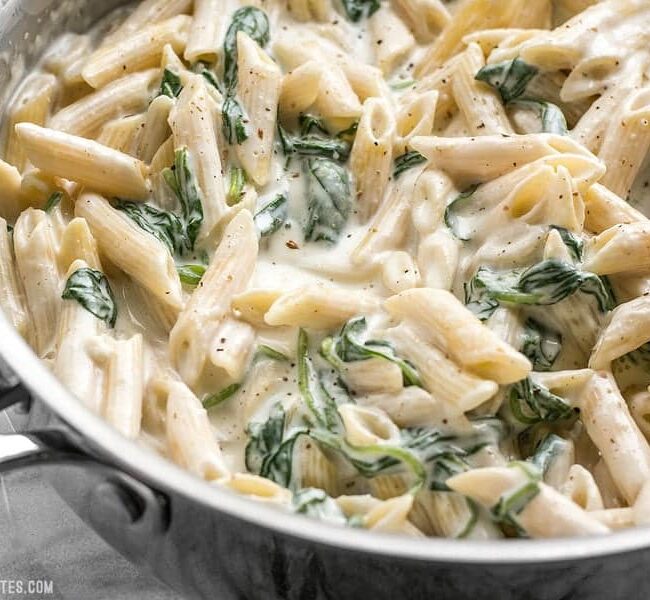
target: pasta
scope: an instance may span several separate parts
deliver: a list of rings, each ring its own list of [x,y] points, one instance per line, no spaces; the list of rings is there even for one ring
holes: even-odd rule
[[[143,0],[83,33],[64,33],[14,91],[6,108],[0,162],[0,310],[75,397],[124,436],[159,453],[200,479],[240,496],[329,523],[394,534],[487,540],[598,535],[650,523],[650,4],[645,0],[425,0],[241,2]]]

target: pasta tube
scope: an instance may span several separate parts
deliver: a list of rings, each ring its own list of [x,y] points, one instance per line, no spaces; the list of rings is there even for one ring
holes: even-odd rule
[[[107,195],[139,200],[147,199],[149,192],[146,178],[148,169],[141,161],[93,141],[50,129],[44,128],[31,124],[24,123],[16,126],[16,131],[30,161],[43,172],[75,181],[96,191]]]

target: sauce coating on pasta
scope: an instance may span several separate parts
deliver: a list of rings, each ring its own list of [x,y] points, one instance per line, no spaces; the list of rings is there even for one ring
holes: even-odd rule
[[[593,535],[649,522],[650,509],[650,226],[643,201],[650,136],[649,7],[647,0],[453,0],[264,0],[248,5],[222,0],[146,0],[110,16],[87,35],[64,34],[15,93],[4,117],[5,151],[0,166],[0,303],[4,313],[78,400],[123,433],[214,485],[326,522],[406,535],[480,539]]]

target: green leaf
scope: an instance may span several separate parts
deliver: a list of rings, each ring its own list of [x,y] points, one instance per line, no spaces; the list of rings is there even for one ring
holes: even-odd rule
[[[329,137],[330,135],[323,123],[322,119],[316,116],[309,114],[301,114],[299,117],[299,121],[301,136],[307,136],[314,133],[323,135]]]
[[[241,144],[249,138],[248,127],[249,119],[241,105],[235,97],[228,95],[224,100],[222,110],[222,127],[224,136],[230,145]]]
[[[342,425],[338,412],[337,404],[333,397],[324,389],[320,378],[309,354],[309,339],[305,330],[301,329],[299,333],[298,346],[298,361],[299,389],[306,406],[317,425],[331,432],[340,432]]]
[[[575,415],[573,408],[562,398],[550,392],[547,388],[528,377],[512,386],[509,395],[509,406],[515,419],[525,425],[532,425],[542,422],[555,422],[569,419]]]
[[[236,383],[226,387],[218,393],[208,396],[202,402],[203,406],[206,410],[214,408],[222,404],[226,401],[234,396],[241,388],[241,384]]]
[[[542,100],[526,99],[520,99],[509,102],[509,106],[533,112],[540,121],[541,132],[562,135],[568,135],[568,128],[565,116],[560,108],[556,105]]]
[[[350,144],[343,139],[326,137],[311,133],[304,133],[299,137],[289,135],[279,123],[278,126],[278,132],[284,155],[312,156],[328,158],[334,160],[343,162],[347,160],[349,156],[351,148]],[[303,126],[303,131],[312,129],[316,127],[311,120]]]
[[[557,231],[565,245],[569,250],[573,258],[577,261],[581,261],[583,256],[584,246],[584,241],[579,237],[565,228],[559,226],[551,225],[550,229]]]
[[[363,18],[368,18],[374,14],[380,8],[380,4],[379,0],[342,0],[343,6],[348,19],[353,22],[358,22]]]
[[[592,273],[580,270],[574,265],[555,259],[550,259],[539,263],[523,271],[517,270],[502,272],[494,271],[486,267],[481,267],[471,281],[465,285],[465,300],[467,307],[482,320],[489,318],[500,304],[538,305],[539,306],[556,304],[578,292],[593,295],[596,299],[601,312],[612,310],[615,304],[612,292],[606,280]]]
[[[174,166],[170,169],[165,169],[162,174],[166,182],[175,194],[181,205],[185,227],[186,243],[187,250],[193,250],[202,224],[204,216],[199,187],[191,166],[189,152],[187,148],[176,149]]]
[[[204,265],[196,264],[189,264],[177,267],[177,271],[179,275],[181,282],[186,285],[192,287],[197,287],[201,282],[208,268]]]
[[[349,444],[342,435],[338,435],[323,429],[315,429],[310,432],[310,436],[332,450],[340,452],[348,462],[350,462],[361,475],[367,478],[372,478],[389,469],[401,464],[413,473],[415,480],[412,490],[420,489],[427,477],[425,466],[415,451],[407,446],[384,444],[356,447]]]
[[[534,466],[528,463],[516,462],[508,464],[509,468],[518,468],[526,474],[527,480],[524,484],[512,491],[503,494],[496,505],[492,508],[491,513],[495,522],[511,527],[521,536],[525,535],[525,532],[519,523],[517,517],[538,494],[540,490],[539,483],[541,479],[541,475]]]
[[[416,83],[416,81],[412,79],[407,79],[403,80],[397,80],[390,83],[389,86],[392,90],[397,91],[413,87]]]
[[[540,305],[547,305],[554,304],[572,295],[578,291],[592,295],[596,298],[600,311],[605,312],[613,309],[615,304],[611,291],[599,276],[593,273],[581,271],[573,265],[554,259],[549,259],[531,267],[522,274],[519,283],[519,289],[524,293],[537,295],[537,299],[534,303]]]
[[[501,303],[528,304],[535,304],[538,297],[532,294],[523,294],[518,288],[520,271],[514,271],[498,272],[486,267],[480,267],[475,275],[465,287],[465,304],[480,320],[485,321],[491,317]]]
[[[50,195],[43,209],[46,213],[50,213],[54,208],[60,204],[63,198],[64,194],[60,191],[56,191]]]
[[[569,444],[566,440],[555,434],[548,434],[541,442],[536,449],[534,454],[527,460],[538,469],[543,476],[547,473],[557,458],[565,453]]]
[[[444,217],[445,223],[455,237],[463,241],[467,241],[471,239],[471,233],[464,224],[460,216],[463,211],[470,206],[472,198],[479,186],[474,185],[463,192],[454,199],[446,208]]]
[[[112,329],[115,325],[117,318],[117,310],[114,296],[106,276],[99,271],[89,268],[83,268],[74,272],[67,281],[62,297],[66,300],[75,300],[86,310],[99,319],[106,322]]]
[[[114,205],[114,208],[124,213],[142,229],[153,236],[166,246],[172,255],[181,251],[185,243],[184,228],[182,223],[178,217],[172,213],[164,211],[148,204],[131,202],[131,201],[118,200]]]
[[[486,83],[499,92],[505,104],[525,94],[528,83],[538,74],[538,69],[534,66],[528,64],[519,58],[495,64],[490,64],[485,66],[476,74],[475,79]]]
[[[246,468],[253,473],[269,479],[285,487],[289,487],[292,479],[293,459],[294,446],[299,437],[308,433],[306,429],[295,429],[288,435],[284,435],[287,427],[287,415],[281,404],[277,403],[272,409],[268,420],[263,423],[251,423],[248,428],[250,438],[245,451]]]
[[[163,95],[172,98],[177,98],[180,94],[183,88],[180,77],[175,73],[166,67],[163,72],[159,95]]]
[[[286,223],[288,216],[288,198],[285,194],[280,194],[267,204],[255,215],[254,220],[261,237],[268,237],[275,233]]]
[[[201,75],[209,85],[216,89],[219,93],[224,94],[223,88],[220,84],[217,77],[210,67],[209,63],[198,61],[193,67],[193,72]]]
[[[322,158],[317,158],[305,162],[305,166],[307,173],[307,216],[304,227],[304,233],[306,241],[324,241],[335,244],[347,222],[352,207],[351,198],[352,193],[347,170],[330,160]]]
[[[275,349],[265,344],[262,344],[258,346],[254,359],[254,361],[263,358],[267,358],[273,360],[281,362],[289,362],[289,357]]]
[[[394,162],[394,168],[393,175],[394,179],[398,179],[404,172],[427,162],[427,159],[417,151],[410,151],[396,158]]]
[[[523,338],[522,353],[531,361],[534,371],[550,371],[562,348],[562,335],[546,327],[534,319],[530,318],[526,321]]]
[[[242,168],[236,167],[232,167],[230,170],[230,178],[227,196],[227,205],[232,206],[237,205],[242,199],[244,195],[244,189],[247,182],[246,173]]]
[[[232,90],[237,85],[238,75],[237,71],[238,65],[237,34],[241,31],[247,34],[263,48],[270,40],[270,31],[268,18],[264,11],[251,6],[239,8],[233,15],[231,23],[227,31],[224,42],[224,81],[228,90]]]
[[[296,513],[305,515],[319,520],[342,525],[346,524],[347,520],[344,514],[336,502],[321,489],[311,488],[306,488],[295,493],[293,497],[293,506]]]
[[[374,358],[382,359],[395,364],[401,369],[405,386],[423,386],[416,368],[408,361],[397,356],[395,350],[389,342],[375,340],[363,341],[362,339],[367,328],[367,323],[365,317],[359,317],[348,322],[343,328],[338,336],[334,338],[326,338],[321,345],[321,355],[336,368],[340,369],[342,363],[347,363],[368,360]]]

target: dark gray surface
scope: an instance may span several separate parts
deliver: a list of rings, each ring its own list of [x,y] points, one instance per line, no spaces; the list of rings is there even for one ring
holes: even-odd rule
[[[44,598],[57,600],[181,600],[179,596],[132,565],[111,548],[64,503],[38,471],[33,469],[0,477],[0,580],[26,581],[31,580],[53,581],[55,593]],[[0,433],[13,431],[6,414],[0,413]],[[30,595],[18,595],[2,594],[0,587],[0,598],[30,598]]]

